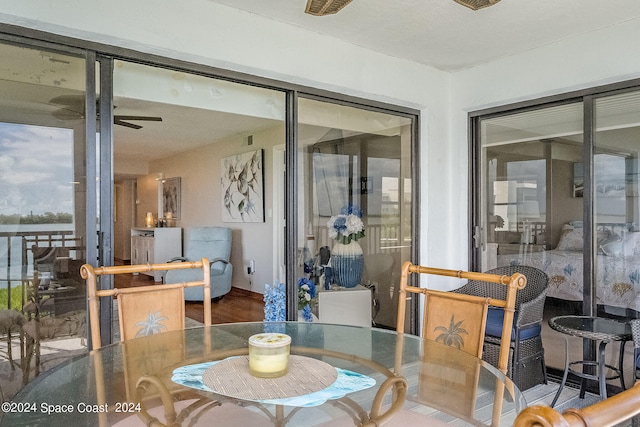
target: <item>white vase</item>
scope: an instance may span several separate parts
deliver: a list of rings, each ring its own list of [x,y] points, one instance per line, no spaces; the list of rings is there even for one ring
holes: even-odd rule
[[[355,287],[360,283],[364,269],[364,257],[362,248],[357,241],[353,240],[348,244],[336,243],[333,248],[331,255],[331,266],[333,273],[334,281],[340,286],[348,288]]]

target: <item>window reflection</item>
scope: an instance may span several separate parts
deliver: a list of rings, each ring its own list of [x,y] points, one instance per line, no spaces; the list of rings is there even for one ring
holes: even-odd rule
[[[79,269],[85,261],[85,252],[84,121],[83,114],[68,114],[57,101],[71,95],[84,102],[85,60],[57,53],[0,43],[0,54],[3,64],[0,70],[0,206],[0,314],[2,318],[2,344],[0,348],[0,382],[3,400],[9,400],[22,387],[44,372],[71,357],[87,351],[85,335],[86,315],[86,297]]]
[[[640,316],[640,243],[638,178],[639,174],[638,153],[638,137],[640,129],[640,92],[635,91],[597,99],[595,103],[596,126],[593,168],[594,194],[594,213],[595,243],[597,254],[595,268],[597,315],[627,319]]]
[[[570,228],[575,236],[580,233],[576,225],[582,224],[583,198],[575,194],[574,165],[581,163],[583,156],[582,133],[582,104],[571,104],[550,107],[523,113],[512,114],[482,121],[482,189],[482,227],[486,232],[482,247],[482,270],[486,271],[496,267],[515,265],[533,266],[545,272],[549,278],[543,324],[553,315],[580,313],[583,297],[583,255],[582,238],[569,241],[567,235]],[[545,350],[546,366],[563,368],[564,351],[554,351],[555,346],[546,343],[555,336],[544,328],[542,334]],[[578,246],[571,246],[578,240]]]
[[[394,328],[397,303],[397,282],[401,261],[411,257],[411,212],[413,205],[411,197],[410,148],[410,119],[343,106],[301,99],[299,115],[300,149],[300,213],[298,235],[305,239],[300,244],[299,276],[309,275],[303,267],[307,251],[318,266],[325,253],[333,254],[328,266],[333,270],[337,269],[335,253],[341,248],[330,235],[327,223],[349,207],[356,207],[362,214],[365,236],[356,241],[363,253],[364,270],[357,278],[358,287],[370,291],[362,293],[366,306],[372,308],[362,314],[365,324],[373,323],[378,326]],[[334,275],[327,285],[326,264],[311,272],[311,278],[322,288],[327,286],[331,289],[342,286],[337,272],[329,270]],[[321,321],[342,322],[339,318],[323,319],[321,306],[318,310]],[[323,305],[323,294],[318,305]]]

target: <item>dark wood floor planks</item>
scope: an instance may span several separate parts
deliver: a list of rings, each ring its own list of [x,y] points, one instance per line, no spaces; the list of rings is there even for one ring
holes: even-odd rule
[[[253,292],[234,287],[232,287],[231,291],[226,295],[220,299],[212,301],[212,324],[239,322],[261,321],[264,320],[264,308],[263,295],[258,293]],[[203,322],[203,312],[202,303],[192,302],[186,302],[186,316],[195,320]]]
[[[262,321],[264,318],[264,308],[263,295],[258,293],[245,290],[240,288],[232,287],[231,291],[226,295],[220,299],[215,299],[212,303],[212,324],[254,321]],[[133,275],[131,274],[124,274],[120,275],[115,275],[115,287],[119,288],[143,286],[155,284],[152,277],[144,274]],[[194,302],[187,302],[185,309],[186,316],[203,323],[203,312],[202,303]]]
[[[221,298],[213,300],[212,305],[212,324],[255,321],[260,321],[264,320],[264,308],[263,295],[258,293],[239,288],[233,287],[228,294]],[[151,276],[143,274],[134,275],[130,274],[114,275],[114,287],[119,288],[144,286],[156,284]],[[203,322],[203,310],[202,303],[196,302],[187,302],[185,309],[186,316],[199,322]],[[128,263],[120,260],[116,260],[115,264],[120,265]]]

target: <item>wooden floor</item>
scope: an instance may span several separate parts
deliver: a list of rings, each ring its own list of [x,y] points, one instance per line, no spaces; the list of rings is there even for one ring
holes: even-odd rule
[[[263,295],[238,288],[232,287],[231,291],[226,295],[220,299],[214,299],[212,303],[212,324],[239,322],[258,321],[264,320],[264,308]],[[186,316],[201,322],[203,321],[203,308],[202,303],[191,302],[187,302],[186,307]]]
[[[218,299],[214,299],[212,303],[212,324],[239,322],[256,321],[260,321],[264,320],[264,308],[263,295],[258,293],[248,291],[240,288],[232,287],[231,291],[223,297]],[[153,277],[143,274],[134,275],[130,274],[114,275],[115,280],[114,287],[119,288],[143,286],[154,284]],[[203,308],[202,303],[194,302],[186,302],[186,316],[199,322],[203,322]]]

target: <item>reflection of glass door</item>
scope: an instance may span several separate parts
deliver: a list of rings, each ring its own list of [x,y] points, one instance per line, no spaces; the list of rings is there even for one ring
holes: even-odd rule
[[[517,264],[534,266],[544,271],[549,279],[542,334],[547,367],[562,368],[565,360],[562,337],[546,328],[546,322],[551,316],[565,314],[584,314],[626,320],[640,316],[640,249],[638,186],[639,167],[640,91],[629,91],[615,94],[602,93],[586,102],[544,107],[532,111],[480,118],[480,149],[478,185],[480,192],[477,223],[476,263],[484,270],[497,266]],[[577,359],[582,352],[583,358],[593,357],[595,349],[577,340],[570,340],[570,353]],[[607,349],[606,362],[616,366],[617,349],[615,345]],[[592,129],[584,129],[583,116],[593,116]],[[583,133],[589,136],[592,146],[583,142]]]
[[[297,229],[299,254],[297,278],[308,277],[323,289],[349,286],[341,280],[337,255],[348,242],[362,254],[362,262],[354,279],[360,292],[354,291],[347,323],[372,324],[380,327],[395,328],[396,322],[398,275],[402,262],[413,257],[411,217],[413,213],[411,162],[411,119],[409,118],[305,99],[299,99],[299,152],[298,195],[299,209]],[[323,318],[323,313],[336,313],[329,306],[333,300],[324,296],[320,298],[319,317],[322,322],[342,322],[338,317]],[[350,315],[363,307],[362,320]],[[364,304],[358,304],[358,298],[363,298]],[[358,233],[364,228],[364,236]],[[340,236],[337,229],[343,229]]]
[[[485,271],[498,267],[512,265],[529,265],[540,269],[548,275],[550,280],[545,307],[545,319],[553,315],[581,313],[583,298],[583,238],[567,240],[569,231],[582,235],[583,198],[574,191],[579,176],[575,173],[577,165],[581,165],[584,154],[582,136],[582,103],[548,107],[538,110],[483,119],[480,123],[481,134],[480,151],[481,155],[479,180],[480,188],[478,228],[476,250],[479,269]],[[547,366],[561,368],[564,364],[564,347],[551,341],[556,338],[556,334],[543,329],[542,335]],[[579,345],[574,351],[578,354],[582,350]]]
[[[86,299],[84,283],[79,273],[80,266],[87,260],[87,229],[86,212],[87,196],[85,132],[85,59],[67,54],[0,43],[3,66],[0,74],[0,194],[0,310],[14,322],[11,328],[2,332],[8,338],[0,352],[0,364],[11,365],[20,372],[8,376],[0,375],[3,399],[8,400],[22,386],[44,371],[73,356],[87,351],[85,336],[86,312]],[[12,372],[8,367],[1,372]]]
[[[593,178],[594,221],[597,239],[597,254],[595,262],[596,297],[598,315],[619,317],[624,319],[640,317],[640,196],[638,183],[640,174],[640,166],[638,161],[640,150],[640,92],[636,91],[595,99],[595,120]]]

